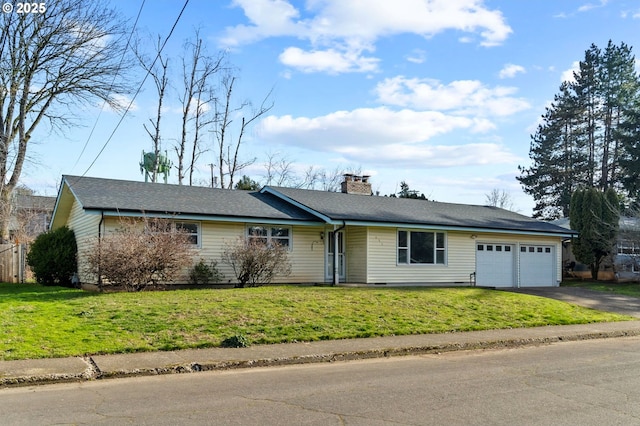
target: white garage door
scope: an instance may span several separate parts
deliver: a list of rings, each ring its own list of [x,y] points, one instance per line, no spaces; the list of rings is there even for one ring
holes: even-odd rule
[[[520,266],[520,287],[555,286],[555,266],[554,247],[550,246],[532,245],[521,245],[519,258]]]
[[[476,285],[482,286],[503,287],[511,287],[515,286],[515,264],[514,257],[515,253],[513,245],[505,244],[494,244],[478,243],[476,246]]]

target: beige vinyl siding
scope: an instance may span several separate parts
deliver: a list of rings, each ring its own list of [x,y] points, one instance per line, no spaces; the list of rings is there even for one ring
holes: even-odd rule
[[[352,283],[367,283],[367,256],[368,228],[364,227],[348,227],[346,230],[346,270],[347,274],[346,281]]]
[[[292,250],[290,253],[290,259],[292,267],[291,276],[283,278],[281,282],[292,283],[319,283],[324,282],[324,271],[325,253],[324,242],[320,235],[324,233],[324,227],[293,226],[292,231],[293,235]]]
[[[289,257],[292,266],[290,275],[286,277],[277,277],[275,282],[284,283],[314,283],[323,281],[324,253],[324,246],[320,235],[323,231],[323,227],[290,226],[292,239]],[[215,222],[201,222],[201,246],[194,257],[194,264],[201,258],[207,261],[214,260],[218,262],[217,268],[225,275],[223,283],[233,283],[237,281],[231,267],[221,262],[221,257],[226,247],[234,243],[240,238],[245,239],[247,224],[243,223]],[[182,281],[188,281],[186,275]]]
[[[551,237],[508,234],[446,231],[446,265],[440,265],[409,265],[397,264],[397,228],[388,228],[370,227],[369,231],[368,246],[368,270],[367,283],[420,283],[449,284],[453,283],[468,284],[472,273],[475,272],[475,248],[476,242],[498,242],[515,244],[543,244],[555,247],[556,259],[556,276],[561,276],[561,239],[557,237]],[[476,236],[475,240],[472,235]]]
[[[74,231],[75,236],[78,249],[78,275],[82,283],[96,283],[96,278],[86,272],[87,266],[83,254],[89,249],[91,245],[98,237],[101,218],[101,214],[89,214],[84,211],[79,203],[74,199],[69,215],[67,226]]]

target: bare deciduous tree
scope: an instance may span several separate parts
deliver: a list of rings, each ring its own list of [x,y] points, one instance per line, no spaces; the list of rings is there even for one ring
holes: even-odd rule
[[[152,141],[153,149],[153,167],[151,173],[151,182],[157,182],[158,173],[161,150],[161,121],[163,110],[163,104],[166,92],[169,84],[168,74],[168,66],[169,62],[168,58],[163,58],[161,52],[163,43],[161,37],[158,35],[155,47],[155,53],[153,58],[147,58],[140,50],[140,42],[137,43],[134,52],[141,66],[153,79],[155,86],[158,100],[156,115],[154,119],[149,119],[151,126],[150,130],[145,123],[143,126]],[[142,163],[140,167],[145,167]]]
[[[511,197],[510,193],[502,189],[493,188],[489,194],[485,194],[486,200],[487,205],[513,211],[514,209],[514,204]]]
[[[141,223],[132,219],[122,219],[120,229],[92,242],[91,246],[86,255],[88,266],[87,272],[99,277],[100,288],[112,286],[130,291],[141,291],[148,288],[156,288],[163,283],[173,281],[181,271],[192,263],[193,253],[190,247],[188,235],[178,229],[170,222],[165,220],[145,218]]]
[[[265,175],[265,185],[286,186],[298,186],[297,180],[293,168],[294,163],[284,155],[278,152],[270,152],[266,154],[267,156],[266,161],[264,164],[266,174]]]
[[[178,159],[178,183],[182,185],[188,169],[189,177],[189,185],[193,185],[193,175],[196,161],[202,152],[201,145],[201,136],[204,129],[212,123],[215,117],[209,114],[209,110],[215,101],[215,93],[211,80],[222,69],[225,56],[222,52],[216,57],[208,55],[204,46],[198,30],[196,30],[193,40],[187,40],[184,45],[189,55],[188,59],[183,57],[182,62],[183,91],[180,97],[182,108],[182,119],[181,138],[175,149]],[[185,156],[189,148],[191,149],[190,162],[185,166]]]
[[[34,131],[45,121],[52,129],[61,130],[74,124],[73,110],[80,113],[82,105],[92,105],[97,100],[103,100],[113,108],[120,109],[119,95],[128,93],[128,88],[121,74],[127,67],[121,66],[126,50],[126,29],[121,18],[101,2],[89,2],[78,0],[48,0],[45,11],[30,14],[4,13],[0,15],[0,240],[7,238],[11,208],[11,194],[18,184]]]
[[[248,116],[243,115],[245,110],[252,107],[251,101],[246,100],[235,106],[233,94],[235,84],[237,79],[231,70],[228,70],[221,80],[221,90],[223,94],[223,100],[218,99],[215,105],[214,131],[217,144],[217,164],[219,176],[219,183],[221,188],[233,188],[236,175],[242,170],[255,162],[256,158],[245,160],[240,159],[240,149],[245,135],[251,124],[269,111],[273,106],[273,102],[269,101],[272,91],[269,92],[257,109],[253,109]],[[241,121],[235,128],[237,136],[232,135],[234,119]],[[225,177],[228,177],[228,183],[225,183]]]

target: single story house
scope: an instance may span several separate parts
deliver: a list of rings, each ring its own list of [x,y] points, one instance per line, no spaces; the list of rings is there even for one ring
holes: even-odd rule
[[[367,177],[346,175],[340,192],[331,192],[267,186],[258,191],[229,190],[73,176],[63,176],[51,224],[52,229],[66,225],[75,231],[79,249],[79,275],[82,283],[92,283],[97,279],[82,272],[83,254],[88,240],[117,229],[120,217],[157,217],[179,222],[182,229],[188,229],[198,258],[219,259],[226,243],[241,238],[258,238],[276,241],[288,247],[292,269],[291,274],[278,280],[284,283],[314,283],[337,282],[375,284],[476,285],[502,287],[558,286],[562,276],[562,241],[576,233],[564,228],[496,207],[445,203],[422,200],[373,196]],[[234,275],[218,263],[227,280]]]

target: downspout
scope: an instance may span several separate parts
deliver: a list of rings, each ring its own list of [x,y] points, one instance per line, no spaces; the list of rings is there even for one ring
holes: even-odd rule
[[[343,219],[343,224],[337,228],[334,227],[333,234],[334,232],[334,247],[333,254],[334,252],[333,261],[333,279],[332,286],[339,284],[339,270],[338,255],[339,245],[338,232],[342,230],[346,227],[346,223]]]
[[[102,287],[101,268],[101,250],[102,226],[104,222],[104,211],[101,211],[101,217],[98,228],[98,255],[99,259],[98,264],[98,287],[100,288]]]

